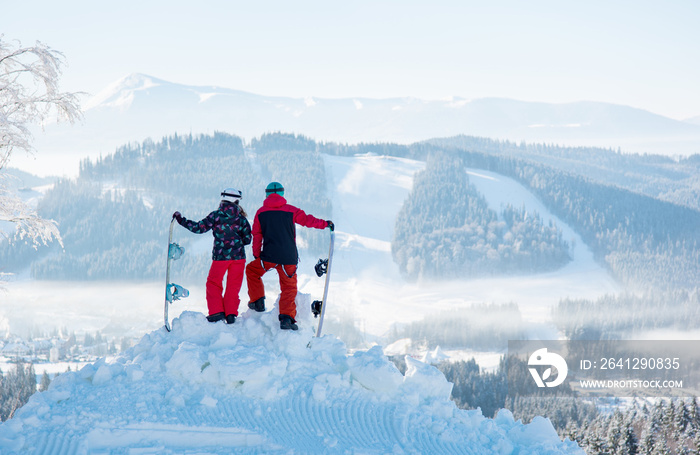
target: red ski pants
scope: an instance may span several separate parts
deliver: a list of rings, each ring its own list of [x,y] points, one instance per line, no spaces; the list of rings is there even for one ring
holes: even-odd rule
[[[209,315],[223,312],[227,315],[238,315],[238,309],[240,302],[239,294],[241,289],[245,265],[245,259],[212,261],[206,284],[206,298],[208,307]],[[226,285],[225,292],[223,287],[224,275],[226,275]]]
[[[263,261],[259,259],[255,259],[246,265],[246,274],[249,298],[251,302],[265,296],[265,292],[262,277],[268,271],[274,269],[278,272],[281,294],[280,292],[279,311],[280,315],[287,315],[295,319],[296,315],[296,307],[295,300],[297,292],[297,265],[284,265]]]

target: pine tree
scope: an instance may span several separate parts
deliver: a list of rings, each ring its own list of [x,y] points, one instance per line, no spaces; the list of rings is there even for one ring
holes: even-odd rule
[[[617,453],[621,455],[635,455],[639,453],[639,447],[638,440],[633,427],[631,423],[628,423],[624,428],[620,441],[620,445]]]
[[[51,380],[47,372],[45,371],[44,371],[39,387],[39,391],[42,392],[46,391],[49,387],[51,382]]]
[[[698,410],[698,406],[697,397],[693,397],[690,403],[689,408],[689,428],[686,429],[687,433],[692,437],[690,438],[695,438],[696,434],[697,434],[700,427],[700,414]]]
[[[591,435],[587,438],[586,445],[585,449],[587,454],[591,455],[598,454],[608,454],[608,448],[604,436],[599,433],[599,429],[595,428]]]
[[[638,414],[636,409],[632,408],[627,414],[624,420],[624,428],[621,440],[621,454],[630,455],[634,455],[638,454],[640,449],[639,444],[639,440],[635,431],[635,426],[637,422],[637,416]]]
[[[623,418],[622,413],[617,409],[614,414],[610,420],[610,423],[607,428],[607,433],[606,444],[608,449],[611,454],[618,454],[621,444],[621,439],[623,432]]]
[[[646,428],[642,434],[642,438],[641,453],[645,455],[654,455],[654,448],[656,441],[656,435],[655,431],[651,428]]]
[[[565,428],[563,436],[567,438],[572,441],[575,441],[580,447],[582,444],[583,438],[581,437],[581,433],[579,429],[577,424],[571,419]]]
[[[685,438],[688,434],[690,427],[691,414],[689,409],[684,400],[681,400],[676,408],[676,412],[674,422],[674,427],[673,438],[678,441]]]
[[[700,432],[696,432],[693,441],[693,450],[690,452],[694,455],[700,455]]]
[[[664,439],[660,438],[656,440],[652,453],[654,455],[672,455],[672,453],[671,449],[667,443]]]

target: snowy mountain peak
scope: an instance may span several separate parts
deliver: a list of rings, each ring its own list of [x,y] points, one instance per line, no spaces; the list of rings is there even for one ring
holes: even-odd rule
[[[173,332],[157,329],[116,359],[103,359],[80,370],[59,375],[46,392],[35,394],[13,418],[0,426],[0,447],[3,453],[53,452],[78,453],[130,453],[148,451],[164,453],[324,453],[536,453],[540,454],[583,453],[572,441],[561,442],[549,421],[538,417],[529,426],[513,420],[511,412],[501,411],[495,419],[487,419],[478,411],[459,410],[449,398],[452,386],[436,368],[407,357],[408,371],[403,376],[378,347],[348,355],[344,344],[332,336],[314,338],[307,294],[297,296],[300,326],[299,332],[280,331],[276,307],[266,313],[244,312],[232,327],[222,323],[210,324],[201,313],[185,312],[173,322]]]
[[[126,143],[150,137],[156,139],[175,133],[208,133],[222,130],[248,139],[272,131],[294,132],[325,141],[346,142],[388,142],[407,143],[441,137],[469,135],[522,142],[542,142],[575,146],[621,147],[624,151],[680,155],[697,153],[700,125],[670,119],[635,108],[596,102],[577,102],[561,104],[529,102],[500,98],[467,99],[456,96],[438,100],[426,100],[410,97],[378,99],[359,97],[336,99],[309,96],[302,98],[262,95],[223,87],[186,85],[163,80],[135,72],[116,81],[86,103],[85,128],[55,137],[45,136],[36,145],[42,151],[62,148],[84,154],[97,155],[99,151],[111,151]]]
[[[161,85],[166,82],[147,75],[137,73],[133,73],[116,81],[108,86],[88,101],[84,107],[86,111],[95,108],[99,106],[116,108],[122,111],[129,107],[133,101],[134,97],[134,92],[147,89]]]

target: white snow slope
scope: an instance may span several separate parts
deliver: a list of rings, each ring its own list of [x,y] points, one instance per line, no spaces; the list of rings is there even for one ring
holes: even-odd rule
[[[407,357],[408,370],[405,377],[385,358],[379,346],[349,356],[343,343],[331,335],[314,338],[307,294],[297,296],[301,325],[298,332],[280,331],[276,306],[265,313],[244,312],[233,326],[207,322],[203,314],[187,311],[174,321],[171,334],[162,328],[145,335],[137,345],[115,359],[103,359],[76,372],[61,373],[52,383],[48,391],[35,394],[14,418],[0,425],[0,453],[107,453],[111,454],[128,453],[353,453],[374,454],[399,453],[480,454],[578,454],[584,452],[570,441],[561,442],[548,419],[536,418],[528,426],[514,421],[510,412],[502,410],[495,419],[487,419],[478,411],[459,410],[449,398],[451,386],[436,368]]]
[[[551,321],[551,308],[564,297],[593,298],[619,290],[613,279],[594,259],[591,251],[574,229],[555,216],[527,189],[512,179],[488,171],[469,169],[469,179],[484,196],[490,207],[498,212],[507,204],[538,212],[546,224],[553,220],[562,231],[564,239],[574,245],[571,262],[560,270],[532,275],[487,277],[469,279],[409,282],[402,280],[398,268],[391,256],[391,243],[396,216],[411,190],[415,173],[423,169],[425,162],[392,157],[367,155],[350,157],[324,156],[336,230],[336,239],[330,295],[336,316],[341,308],[359,321],[368,333],[379,335],[386,334],[394,323],[411,323],[437,311],[468,310],[474,303],[517,303],[524,318],[531,324],[533,337],[555,340],[558,336],[551,327],[541,327]],[[300,291],[321,296],[323,282],[314,278],[300,279]],[[302,269],[315,261],[307,259],[302,262]]]

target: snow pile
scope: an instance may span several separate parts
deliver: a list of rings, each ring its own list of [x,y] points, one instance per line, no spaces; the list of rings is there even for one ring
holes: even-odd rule
[[[539,417],[528,426],[514,421],[509,411],[501,411],[495,419],[487,419],[478,411],[459,410],[449,398],[452,386],[436,368],[407,357],[408,371],[404,377],[384,355],[380,346],[349,356],[343,343],[331,335],[314,338],[308,295],[298,295],[300,331],[280,331],[276,307],[265,313],[244,312],[234,325],[207,322],[201,313],[185,312],[174,321],[171,334],[162,328],[144,336],[138,344],[115,359],[103,359],[76,372],[63,373],[53,381],[48,391],[36,394],[13,418],[0,426],[0,453],[399,453],[538,454],[583,453],[572,441],[561,442],[548,420]]]
[[[439,345],[432,351],[427,351],[421,359],[421,361],[428,364],[435,365],[442,361],[447,360],[451,357],[443,352]]]

